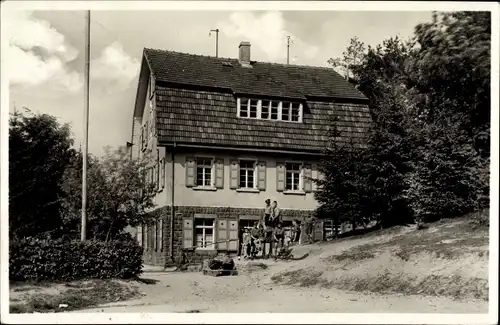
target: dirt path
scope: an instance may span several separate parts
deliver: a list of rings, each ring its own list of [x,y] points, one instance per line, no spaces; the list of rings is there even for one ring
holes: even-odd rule
[[[310,267],[319,267],[323,258],[333,255],[337,255],[351,248],[368,243],[383,242],[402,234],[413,231],[412,228],[403,227],[396,233],[390,233],[377,236],[341,241],[331,244],[312,245],[296,247],[292,253],[297,257],[308,253],[308,257],[302,260],[285,262],[281,261],[265,260],[266,268],[251,268],[245,267],[248,262],[236,261],[240,274],[232,277],[215,277],[205,276],[198,272],[192,273],[145,273],[143,277],[155,281],[155,284],[140,284],[140,289],[144,296],[142,299],[118,303],[84,311],[85,312],[139,312],[144,313],[167,312],[308,312],[377,313],[488,313],[488,302],[481,300],[469,300],[457,301],[450,298],[440,297],[392,295],[383,295],[355,292],[346,292],[335,288],[283,286],[272,283],[271,276],[280,272]]]
[[[488,309],[487,303],[480,301],[472,301],[460,302],[442,298],[415,296],[385,296],[344,292],[336,289],[304,288],[291,288],[269,285],[262,281],[252,282],[257,280],[258,276],[252,275],[248,277],[242,275],[231,277],[208,278],[199,273],[187,274],[147,274],[149,279],[160,281],[153,285],[141,285],[146,296],[142,299],[120,303],[104,307],[86,310],[83,312],[139,312],[143,313],[166,312],[283,312],[303,312],[384,313],[487,313]]]

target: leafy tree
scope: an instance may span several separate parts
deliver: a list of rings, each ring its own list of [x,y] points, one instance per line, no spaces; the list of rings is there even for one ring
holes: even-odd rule
[[[148,211],[154,207],[154,200],[157,186],[146,179],[145,172],[150,160],[146,158],[139,160],[131,159],[126,149],[122,147],[114,151],[107,150],[105,157],[100,160],[94,157],[89,157],[87,201],[87,237],[107,241],[122,235],[124,230],[127,226],[136,226],[140,224],[147,224],[152,221]],[[79,229],[81,214],[81,181],[82,171],[80,154],[78,159],[73,160],[72,164],[66,171],[63,178],[62,187],[66,195],[63,208],[64,221],[66,229],[71,230]]]
[[[360,41],[356,36],[350,40],[350,43],[346,50],[343,53],[341,58],[330,58],[327,62],[332,65],[333,68],[336,68],[343,72],[347,79],[350,79],[352,70],[362,61],[364,55],[365,47],[364,43]]]
[[[55,118],[45,114],[37,114],[23,115],[19,113],[11,117],[9,123],[9,232],[10,238],[19,238],[49,233],[56,237],[62,223],[59,213],[61,205],[61,198],[63,194],[59,186],[60,181],[73,153],[72,145],[73,141],[70,136],[70,129],[68,125],[60,125]]]
[[[453,119],[474,143],[475,148],[485,157],[489,156],[490,100],[490,70],[491,48],[491,16],[489,12],[463,12],[434,13],[432,22],[418,25],[415,29],[416,40],[420,47],[412,60],[410,69],[416,90],[421,94],[418,107],[426,122]]]
[[[318,167],[318,170],[323,177],[314,180],[318,186],[318,190],[315,193],[315,199],[319,202],[319,207],[316,214],[318,218],[332,218],[335,224],[339,225],[346,222],[350,222],[355,229],[356,224],[366,221],[363,213],[364,203],[364,198],[367,192],[367,184],[364,180],[362,160],[363,150],[358,148],[351,142],[341,144],[342,139],[342,135],[337,126],[337,118],[331,119],[331,126],[328,132],[329,140],[329,144],[324,151],[324,157]]]

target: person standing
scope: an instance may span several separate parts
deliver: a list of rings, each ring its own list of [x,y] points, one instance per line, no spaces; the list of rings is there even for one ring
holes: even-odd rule
[[[301,233],[301,231],[300,222],[296,219],[294,219],[293,222],[293,235],[292,242],[299,242],[300,237]]]
[[[271,217],[272,210],[271,201],[270,199],[266,199],[265,202],[264,220],[264,227],[268,225],[269,225]]]
[[[273,201],[271,209],[271,227],[274,228],[278,225],[277,224],[281,222],[281,219],[280,210],[278,207],[277,201]]]
[[[284,230],[282,226],[281,222],[278,222],[275,229],[274,228],[273,236],[273,240],[275,245],[274,254],[274,258],[277,259],[282,250],[284,246]]]

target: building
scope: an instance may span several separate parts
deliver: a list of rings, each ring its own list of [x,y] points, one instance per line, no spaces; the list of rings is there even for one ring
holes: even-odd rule
[[[250,61],[250,43],[242,42],[239,46],[239,59],[230,59],[196,55],[144,48],[135,105],[132,136],[132,156],[136,157],[145,153],[151,153],[156,159],[147,177],[158,185],[157,210],[151,212],[159,217],[156,225],[138,229],[138,239],[145,248],[145,263],[161,265],[179,257],[182,249],[198,246],[195,250],[187,249],[189,255],[200,256],[218,251],[237,252],[238,242],[223,242],[227,239],[238,239],[239,228],[251,225],[262,216],[265,198],[278,201],[284,220],[288,222],[311,214],[317,205],[313,196],[315,185],[311,178],[319,177],[316,169],[327,139],[327,128],[333,116],[338,116],[339,142],[351,141],[360,146],[371,121],[367,99],[342,77],[330,68],[288,65]]]

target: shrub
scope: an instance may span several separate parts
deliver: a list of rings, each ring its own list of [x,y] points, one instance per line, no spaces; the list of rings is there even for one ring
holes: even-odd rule
[[[40,280],[72,280],[84,278],[130,278],[142,274],[142,248],[134,241],[117,240],[106,242],[90,240],[85,242],[78,241],[48,240],[43,240],[30,237],[10,242],[9,252],[9,275],[10,281],[21,281],[33,279]]]

